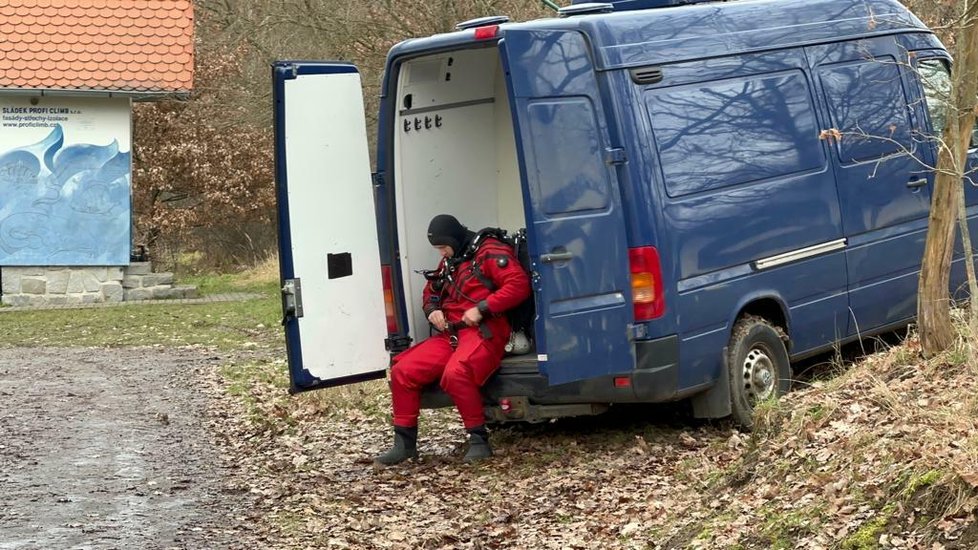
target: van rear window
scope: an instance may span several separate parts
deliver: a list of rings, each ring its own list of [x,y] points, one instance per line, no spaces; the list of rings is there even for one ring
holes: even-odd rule
[[[912,146],[909,118],[909,103],[905,95],[898,64],[894,58],[879,58],[826,66],[819,69],[818,74],[823,87],[833,128],[842,133],[842,139],[838,146],[840,162],[847,163],[874,160],[906,150],[910,150]]]
[[[761,75],[740,79],[701,83],[690,86],[652,90],[645,96],[669,196],[675,197],[812,170],[824,166],[825,159],[818,138],[816,119],[808,83],[803,74],[799,72]]]

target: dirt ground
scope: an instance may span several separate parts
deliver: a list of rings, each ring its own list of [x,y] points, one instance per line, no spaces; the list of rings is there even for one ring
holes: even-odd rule
[[[874,355],[857,369],[794,391],[768,412],[762,431],[746,435],[727,422],[694,421],[684,407],[617,407],[602,416],[494,429],[495,459],[483,465],[462,464],[462,433],[454,410],[424,411],[420,459],[387,469],[373,469],[369,458],[389,445],[389,394],[381,381],[290,397],[284,392],[282,354],[258,350],[225,356],[202,348],[138,348],[0,348],[0,550],[47,549],[453,549],[517,548],[536,549],[890,548],[975,549],[978,469],[966,443],[978,431],[973,420],[978,375],[971,369],[901,362],[898,351]],[[235,374],[250,378],[248,390],[231,389]]]
[[[226,485],[220,454],[207,425],[207,397],[199,387],[199,374],[222,360],[207,350],[150,348],[57,349],[53,348],[0,349],[0,549],[230,548],[247,546],[249,495]]]

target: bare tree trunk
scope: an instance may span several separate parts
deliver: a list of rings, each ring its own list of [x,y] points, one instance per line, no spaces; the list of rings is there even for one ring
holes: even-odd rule
[[[935,181],[928,226],[928,230],[921,270],[918,293],[918,309],[917,318],[922,350],[926,357],[936,355],[951,345],[953,341],[953,327],[950,316],[948,288],[954,240],[954,222],[957,211],[958,194],[953,181],[938,176]],[[938,166],[952,162],[950,151],[942,146]]]
[[[951,345],[954,338],[954,331],[950,316],[949,280],[955,233],[954,222],[963,208],[961,186],[965,168],[967,151],[975,118],[976,95],[978,91],[978,0],[961,0],[962,19],[958,30],[957,59],[952,78],[952,102],[940,146],[926,243],[922,263],[918,294],[918,321],[922,350],[926,357],[936,355]]]

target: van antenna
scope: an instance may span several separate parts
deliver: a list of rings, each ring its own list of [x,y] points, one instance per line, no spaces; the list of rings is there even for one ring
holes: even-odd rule
[[[555,11],[559,11],[560,8],[561,7],[551,0],[541,0],[542,4],[543,4],[551,9]]]

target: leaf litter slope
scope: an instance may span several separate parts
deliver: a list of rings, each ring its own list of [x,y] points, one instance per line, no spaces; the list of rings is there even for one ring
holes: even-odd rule
[[[216,413],[227,421],[223,437],[245,489],[261,497],[263,528],[283,548],[972,548],[978,545],[973,513],[978,502],[978,443],[974,419],[978,406],[975,367],[963,345],[930,363],[919,363],[915,340],[890,350],[872,355],[838,376],[813,383],[777,403],[761,406],[758,431],[744,435],[726,423],[699,423],[670,408],[619,407],[604,416],[493,432],[498,455],[489,463],[471,466],[460,463],[462,432],[452,410],[427,411],[422,418],[421,460],[381,471],[372,467],[368,458],[389,445],[387,392],[383,381],[289,397],[284,393],[284,363],[278,359],[227,366],[211,379]]]

